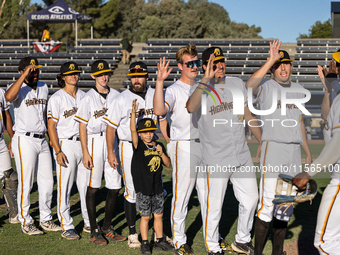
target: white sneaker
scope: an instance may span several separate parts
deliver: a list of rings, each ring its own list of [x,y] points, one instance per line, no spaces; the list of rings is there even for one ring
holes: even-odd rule
[[[29,235],[41,235],[44,233],[41,231],[32,224],[25,224],[27,225],[21,228],[23,233]]]
[[[128,240],[129,249],[130,248],[140,248],[141,244],[138,239],[138,234],[136,233],[137,234],[129,235]]]
[[[11,224],[15,224],[20,223],[19,218],[18,220],[18,215],[16,215],[16,216],[12,218],[10,216],[9,219],[9,223]]]
[[[40,227],[45,230],[48,231],[55,231],[53,232],[59,231],[63,231],[63,229],[52,221],[51,219],[50,221],[44,222],[45,223],[40,222]]]

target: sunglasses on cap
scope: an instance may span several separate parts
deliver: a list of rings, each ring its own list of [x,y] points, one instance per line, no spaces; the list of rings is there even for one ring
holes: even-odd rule
[[[129,70],[130,74],[135,73],[143,73],[147,72],[147,70],[142,68],[133,68]]]
[[[189,61],[185,63],[179,63],[181,64],[185,64],[188,68],[192,68],[191,69],[195,67],[195,66],[199,68],[200,66],[201,68],[201,62],[198,58],[198,60],[195,60]]]

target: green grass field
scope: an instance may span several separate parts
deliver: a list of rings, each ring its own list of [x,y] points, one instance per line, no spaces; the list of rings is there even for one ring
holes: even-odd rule
[[[71,212],[77,232],[81,235],[81,239],[77,241],[69,241],[61,237],[60,232],[46,232],[41,236],[29,236],[22,234],[19,223],[14,225],[8,223],[8,216],[4,215],[6,211],[6,206],[4,200],[0,200],[0,254],[94,254],[140,254],[139,250],[128,249],[127,242],[115,243],[111,242],[107,246],[101,247],[96,246],[89,242],[90,234],[82,233],[83,223],[80,211],[80,205],[79,198],[75,185],[71,197]],[[313,237],[316,223],[317,210],[321,197],[323,191],[329,182],[329,174],[325,174],[324,178],[317,178],[316,180],[319,186],[319,192],[312,205],[308,203],[300,204],[295,207],[295,213],[290,222],[285,242],[287,244],[299,240]],[[194,191],[191,198],[189,206],[189,210],[186,223],[186,231],[188,238],[188,244],[191,245],[196,255],[203,254],[207,254],[203,240],[201,214],[196,192]],[[220,224],[220,234],[224,236],[228,243],[233,243],[236,230],[238,212],[238,203],[233,194],[232,187],[229,183],[223,210],[222,218]],[[165,168],[164,173],[164,187],[167,191],[169,195],[165,198],[164,219],[164,232],[171,237],[170,226],[170,212],[172,192],[171,168]],[[112,222],[118,232],[126,236],[128,235],[128,229],[123,208],[123,189],[121,189],[116,208],[115,216]],[[105,211],[106,188],[101,188],[98,193],[97,198],[97,216],[99,225],[102,225]],[[36,183],[35,182],[31,195],[31,205],[30,212],[35,221],[37,227],[39,223],[38,195]],[[55,179],[52,207],[52,215],[55,221],[58,222],[56,207],[57,203],[56,178]],[[318,156],[324,145],[311,145],[312,154],[314,159]],[[271,254],[271,236],[270,234],[263,254]],[[257,144],[249,144],[253,157],[256,154]],[[139,225],[140,219],[137,215],[137,231],[139,234]],[[154,251],[153,254],[169,254],[169,253]],[[149,235],[152,232],[150,227]],[[152,220],[149,225],[152,226]]]

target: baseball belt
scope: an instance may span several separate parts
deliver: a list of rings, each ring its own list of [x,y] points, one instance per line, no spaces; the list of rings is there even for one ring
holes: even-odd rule
[[[68,139],[68,140],[79,141],[80,141],[80,138],[78,136],[74,136],[69,138]]]
[[[45,136],[44,134],[38,134],[30,132],[25,133],[26,136],[30,136],[30,137],[42,139],[46,137]]]

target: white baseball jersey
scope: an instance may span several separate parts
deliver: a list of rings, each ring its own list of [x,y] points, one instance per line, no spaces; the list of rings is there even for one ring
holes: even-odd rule
[[[5,91],[4,90],[0,88],[0,134],[4,134],[3,133],[5,129],[4,123],[3,119],[6,117],[1,114],[5,111],[8,110],[9,110],[9,104],[6,100],[4,95]]]
[[[113,89],[110,89],[110,93],[108,93],[106,100],[97,92],[93,89],[89,90],[81,101],[79,108],[75,116],[75,120],[83,123],[87,125],[87,129],[88,135],[97,134],[106,131],[106,126],[103,120],[103,116],[107,113],[108,109],[108,105],[113,102],[113,100],[116,96],[120,94],[119,92]]]
[[[31,132],[36,133],[43,134],[47,132],[46,123],[46,113],[47,101],[49,93],[47,85],[43,82],[38,81],[36,90],[23,83],[16,98],[12,102],[14,109],[15,123],[12,129],[16,132],[22,133]],[[9,85],[12,86],[13,84]]]
[[[75,115],[82,100],[85,94],[85,92],[79,89],[78,90],[75,98],[73,97],[64,90],[62,88],[55,93],[51,96],[48,105],[48,118],[52,118],[52,120],[58,123],[57,128],[56,128],[59,139],[66,139],[70,138],[74,136],[79,136],[79,123],[75,121],[69,121],[70,119],[74,120]]]
[[[127,89],[118,95],[109,107],[107,114],[103,117],[103,121],[107,124],[116,129],[119,139],[123,141],[132,141],[131,137],[130,124],[130,120],[132,105],[132,101],[136,98],[139,105],[138,109],[138,113],[136,113],[137,121],[143,118],[152,118],[155,122],[156,126],[157,124],[158,116],[154,114],[153,107],[153,98],[155,90],[149,87],[145,96],[145,100],[141,97]]]
[[[186,108],[186,103],[190,95],[190,91],[192,87],[188,84],[184,83],[178,80],[166,89],[164,99],[166,104],[168,108],[168,112],[170,113],[170,117],[172,121],[170,129],[170,139],[176,141],[181,141],[197,139],[199,137],[197,125],[197,122],[194,118],[195,115],[191,116],[188,112]]]
[[[238,88],[243,92],[244,98],[244,106],[247,107],[247,91],[244,83],[241,79],[234,77],[226,77],[226,84],[224,89],[220,88],[215,88],[222,101],[222,106],[218,100],[216,100],[216,105],[211,96],[206,93],[203,94],[207,102],[207,114],[201,116],[198,122],[199,127],[203,161],[204,165],[216,165],[216,163],[220,164],[229,165],[237,167],[245,164],[249,158],[250,152],[245,137],[245,127],[243,115],[233,115],[233,97],[231,92],[227,89],[228,85],[236,86]],[[200,115],[200,109],[196,113]],[[210,93],[215,96],[216,95],[212,92]],[[208,87],[207,91],[211,91]]]
[[[263,127],[262,141],[267,142],[274,141],[280,143],[295,143],[302,144],[303,140],[301,132],[300,121],[302,121],[302,114],[301,110],[294,105],[287,104],[286,108],[286,115],[281,115],[281,91],[283,88],[280,84],[273,79],[269,80],[263,80],[259,87],[259,91],[257,97],[257,102],[259,102],[261,110],[267,110],[271,108],[273,101],[273,94],[277,92],[277,105],[276,109],[272,114],[268,115],[262,115],[260,119],[264,122]],[[287,98],[305,98],[304,94],[300,93],[287,93]],[[302,86],[296,83],[291,82],[291,88],[303,88]],[[286,119],[291,119],[296,121],[289,121]],[[284,126],[280,123],[284,120]],[[275,122],[270,120],[275,119]],[[274,126],[272,128],[272,121]],[[296,125],[294,124],[299,123]]]

